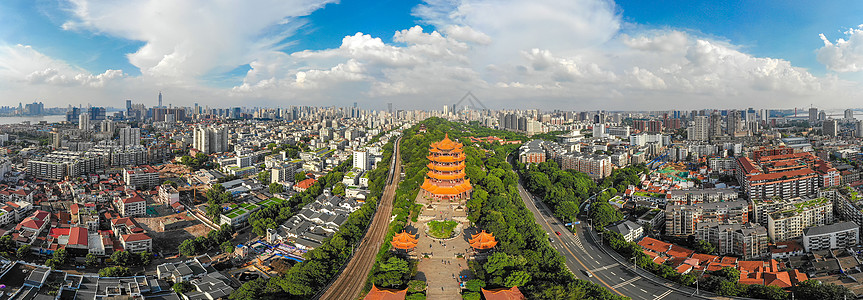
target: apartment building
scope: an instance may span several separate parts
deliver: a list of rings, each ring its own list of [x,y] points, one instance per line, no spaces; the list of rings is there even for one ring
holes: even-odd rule
[[[774,197],[788,198],[815,195],[820,187],[827,187],[840,184],[841,178],[839,172],[828,162],[822,160],[809,152],[803,152],[773,155],[764,155],[771,153],[764,150],[758,150],[757,158],[741,157],[737,159],[737,166],[735,174],[745,193],[751,198],[767,199]]]
[[[123,170],[123,180],[126,185],[132,186],[137,189],[146,189],[154,187],[158,185],[159,175],[158,171],[150,166],[146,165],[141,167],[125,168]]]
[[[541,147],[544,141],[540,140],[533,140],[524,144],[518,149],[518,153],[519,161],[524,164],[537,163],[546,162],[546,155],[545,150]]]
[[[670,203],[680,205],[692,205],[702,203],[720,202],[727,201],[732,201],[738,199],[738,194],[736,190],[732,189],[720,189],[712,188],[710,189],[699,189],[677,190],[672,190],[668,192],[669,197],[667,201]]]
[[[47,180],[63,180],[66,176],[75,177],[85,174],[89,174],[101,171],[104,167],[104,159],[95,155],[82,152],[72,151],[55,151],[43,157],[27,161],[27,175],[36,178]]]
[[[694,235],[697,231],[697,224],[701,222],[715,222],[737,224],[743,224],[748,222],[749,204],[747,200],[735,200],[735,201],[703,203],[692,205],[667,205],[665,213],[666,235],[683,236]]]
[[[742,224],[711,222],[698,223],[698,229],[695,236],[697,240],[703,240],[707,241],[716,247],[717,255],[732,255],[739,256],[745,259],[760,258],[768,254],[768,235],[765,227],[758,224],[750,223]]]
[[[141,216],[146,214],[146,200],[139,195],[135,195],[135,196],[127,198],[121,199],[117,199],[115,202],[116,206],[120,213],[124,217],[130,217]]]
[[[170,185],[160,185],[158,188],[158,198],[160,202],[167,205],[171,205],[175,203],[179,202],[179,193],[177,189]]]
[[[821,250],[846,248],[859,244],[859,227],[855,222],[846,221],[833,224],[808,228],[803,231],[803,245],[806,252]]]
[[[827,198],[817,198],[794,204],[794,208],[787,210],[775,212],[768,214],[768,236],[775,242],[783,241],[800,237],[803,235],[803,230],[809,227],[825,225],[833,222],[833,208],[832,201]]]

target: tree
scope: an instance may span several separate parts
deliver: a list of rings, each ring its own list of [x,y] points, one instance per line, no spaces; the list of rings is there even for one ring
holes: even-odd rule
[[[262,183],[265,183],[270,182],[271,175],[270,171],[265,171],[267,170],[260,172],[259,171],[257,179]]]
[[[572,221],[576,219],[579,211],[578,203],[574,201],[563,201],[556,207],[556,211],[559,216],[565,221]]]
[[[531,275],[524,271],[514,271],[507,277],[503,285],[509,287],[518,286],[523,286],[531,280]]]
[[[99,270],[98,274],[102,277],[120,277],[127,276],[131,273],[129,273],[129,269],[127,267],[119,266],[116,266],[112,267],[107,267]]]
[[[27,257],[31,252],[30,247],[30,245],[21,245],[16,251],[16,255],[19,259],[23,259]]]
[[[131,262],[131,254],[127,251],[115,251],[110,257],[114,265],[121,266],[129,266]]]
[[[695,252],[707,254],[714,254],[715,250],[715,246],[712,244],[704,240],[700,240],[695,243],[693,248]]]
[[[94,267],[98,265],[99,263],[98,257],[94,254],[92,253],[88,253],[85,257],[85,264],[90,267]]]
[[[339,182],[333,186],[332,193],[335,195],[340,195],[344,196],[345,194],[345,190],[346,186],[343,183]]]
[[[195,290],[195,288],[193,284],[187,281],[181,281],[176,283],[172,286],[172,290],[177,293],[182,294]]]
[[[1,237],[0,238],[0,252],[14,252],[17,248],[17,244],[12,240],[11,235],[5,235]]]
[[[138,254],[138,264],[141,266],[146,266],[150,264],[153,256],[153,254],[149,252],[145,251]]]
[[[412,293],[414,294],[410,294],[406,295],[405,300],[423,300],[427,299],[425,294],[423,293]]]
[[[410,274],[410,267],[408,262],[397,257],[391,257],[384,263],[380,263],[372,281],[377,285],[383,287],[394,287],[402,285],[407,276]]]
[[[604,228],[606,225],[622,220],[623,216],[620,212],[616,210],[613,206],[606,202],[594,202],[591,206],[589,212],[590,217],[593,219],[593,223],[594,227],[599,228]]]
[[[62,265],[59,260],[58,260],[55,258],[51,258],[47,260],[46,259],[45,265],[49,267],[50,268],[55,269],[59,266]]]
[[[294,182],[299,182],[305,180],[307,177],[305,173],[299,172],[294,175]]]
[[[284,186],[281,184],[274,182],[269,185],[269,192],[275,195],[275,194],[279,194],[283,192],[284,192]]]
[[[478,292],[483,288],[486,287],[486,282],[480,279],[473,279],[468,281],[465,284],[465,288],[466,288],[471,291]]]
[[[196,255],[199,251],[199,247],[195,241],[194,239],[187,239],[182,242],[178,247],[178,249],[179,253],[185,256],[192,256]]]
[[[234,245],[229,241],[224,241],[220,246],[222,252],[227,253],[233,253],[234,249],[235,249]]]
[[[807,280],[797,285],[794,289],[794,293],[797,298],[804,299],[838,300],[845,299],[854,299],[855,295],[847,288],[843,286],[830,283],[822,283],[816,280]]]
[[[408,282],[408,292],[411,293],[417,293],[422,292],[426,290],[427,284],[425,281],[417,280],[412,280]]]
[[[480,300],[481,298],[481,297],[480,293],[473,291],[469,291],[471,292],[464,292],[466,293],[462,294],[462,298],[465,300]]]
[[[57,249],[53,254],[53,258],[57,260],[58,264],[61,265],[66,263],[68,256],[68,252],[64,249]]]

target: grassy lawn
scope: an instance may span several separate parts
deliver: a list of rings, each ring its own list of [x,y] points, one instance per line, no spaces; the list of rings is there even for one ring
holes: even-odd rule
[[[453,230],[456,226],[457,222],[449,220],[451,221],[431,221],[427,223],[429,227],[429,234],[436,238],[450,238],[453,234]]]

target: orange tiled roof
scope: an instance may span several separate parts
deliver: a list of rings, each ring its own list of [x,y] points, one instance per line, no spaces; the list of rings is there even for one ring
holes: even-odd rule
[[[407,234],[404,230],[400,233],[396,234],[391,242],[391,244],[394,248],[406,250],[412,249],[417,246],[417,240],[413,235]]]
[[[481,249],[488,249],[493,248],[498,243],[492,233],[486,233],[484,229],[480,233],[472,235],[472,238],[468,241],[472,248],[483,250]]]
[[[511,288],[489,289],[491,290],[481,289],[483,296],[486,300],[521,300],[526,298],[520,291],[517,287],[511,287]]]
[[[400,290],[394,289],[382,289],[375,286],[374,284],[372,288],[369,292],[364,299],[367,300],[401,300],[405,299],[407,293],[407,289]]]

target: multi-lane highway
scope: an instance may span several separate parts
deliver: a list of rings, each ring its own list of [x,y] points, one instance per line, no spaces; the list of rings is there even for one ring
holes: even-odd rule
[[[633,271],[632,261],[623,261],[622,257],[606,252],[612,250],[603,250],[589,234],[587,226],[576,225],[576,234],[571,233],[538,198],[531,195],[519,183],[518,190],[525,204],[533,213],[536,220],[548,234],[552,240],[551,245],[565,257],[567,266],[578,278],[590,281],[610,289],[613,293],[638,300],[687,299],[705,298],[691,293],[695,291],[654,277],[650,278],[641,276],[644,270]]]

